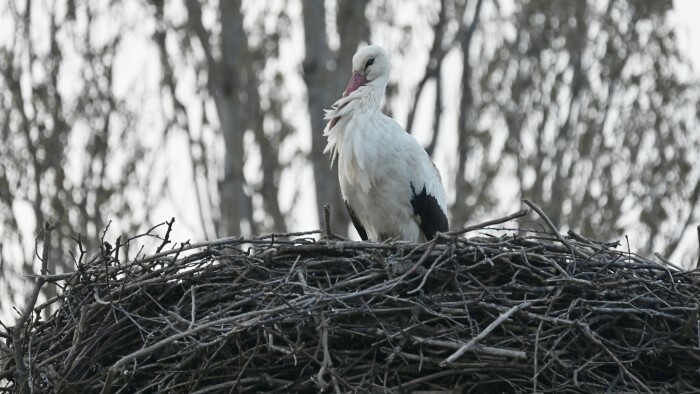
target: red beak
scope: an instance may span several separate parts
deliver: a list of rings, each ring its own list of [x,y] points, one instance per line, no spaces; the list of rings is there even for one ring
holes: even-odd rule
[[[348,84],[343,94],[343,98],[348,95],[360,87],[368,82],[365,76],[358,72],[354,72],[351,79]]]

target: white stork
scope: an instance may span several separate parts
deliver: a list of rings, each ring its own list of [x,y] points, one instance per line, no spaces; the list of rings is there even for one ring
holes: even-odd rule
[[[380,106],[388,82],[390,68],[388,55],[382,47],[372,45],[360,48],[353,57],[352,77],[342,97],[326,113],[325,119],[329,121],[324,131],[328,141],[324,153],[331,152],[331,166],[337,158],[339,181],[345,204],[355,227],[363,240],[383,241],[392,238],[413,242],[422,242],[432,239],[436,233],[448,231],[448,225],[445,194],[439,172],[422,146],[394,120],[380,112]]]

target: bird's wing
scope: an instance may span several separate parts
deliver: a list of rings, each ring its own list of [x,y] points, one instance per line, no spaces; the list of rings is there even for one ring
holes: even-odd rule
[[[367,232],[355,214],[354,210],[351,208],[346,199],[344,202],[348,212],[351,218],[352,223],[356,229],[362,240],[364,241],[368,240]]]
[[[391,122],[394,129],[395,143],[403,145],[404,157],[408,160],[405,164],[408,170],[408,179],[411,193],[410,201],[414,217],[426,239],[431,241],[437,232],[448,232],[448,225],[446,199],[439,172],[424,148],[416,141],[414,137],[404,131],[402,127],[395,122]]]
[[[418,224],[426,239],[430,240],[434,238],[437,232],[444,232],[448,231],[448,221],[445,212],[439,203],[437,197],[427,192],[427,184],[422,185],[424,186],[418,191],[412,181],[410,184],[411,190],[411,204],[414,215],[417,219]]]

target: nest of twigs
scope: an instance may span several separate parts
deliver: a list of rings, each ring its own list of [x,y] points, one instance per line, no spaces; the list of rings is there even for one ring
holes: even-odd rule
[[[139,391],[216,392],[412,392],[418,390],[461,392],[683,392],[700,390],[700,351],[699,312],[700,271],[684,272],[572,233],[489,230],[488,226],[522,216],[523,212],[466,230],[480,230],[479,235],[450,233],[424,245],[359,242],[310,238],[309,234],[225,239],[198,245],[183,245],[149,256],[124,259],[123,245],[101,252],[70,275],[42,275],[42,280],[64,283],[60,297],[36,308],[59,307],[47,321],[28,319],[6,342],[3,378],[9,379],[5,390],[72,392],[135,392]],[[17,339],[21,342],[23,366],[16,361]]]

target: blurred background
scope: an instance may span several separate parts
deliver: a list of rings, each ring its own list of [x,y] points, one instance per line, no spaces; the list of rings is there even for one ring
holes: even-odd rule
[[[0,9],[0,318],[12,315],[12,305],[22,305],[31,282],[24,275],[39,271],[34,244],[44,221],[63,221],[54,241],[50,270],[55,273],[75,270],[78,237],[88,253],[98,248],[102,237],[113,244],[119,235],[136,235],[175,216],[172,240],[195,242],[219,237],[317,229],[322,205],[331,204],[334,229],[357,239],[341,200],[335,171],[324,151],[323,110],[339,98],[351,74],[351,57],[359,46],[372,43],[384,46],[392,59],[392,75],[383,109],[417,138],[435,160],[448,193],[451,227],[455,228],[512,213],[526,197],[537,203],[564,232],[569,228],[595,239],[616,240],[645,256],[658,252],[680,265],[693,268],[698,258],[697,226],[700,222],[700,31],[697,22],[700,6],[696,1],[632,0],[560,1],[538,0],[276,0],[272,1],[134,0],[5,0]],[[49,285],[44,296],[52,297],[57,289]]]

